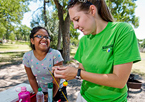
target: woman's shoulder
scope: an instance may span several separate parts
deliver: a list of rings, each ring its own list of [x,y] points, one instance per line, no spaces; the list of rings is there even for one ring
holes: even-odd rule
[[[130,24],[126,22],[111,22],[112,27],[124,28],[128,27],[126,28],[132,28],[131,24]]]

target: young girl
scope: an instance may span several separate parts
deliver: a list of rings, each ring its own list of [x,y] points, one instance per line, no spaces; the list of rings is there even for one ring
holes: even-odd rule
[[[55,66],[64,64],[63,63],[63,59],[60,52],[57,50],[50,48],[50,36],[48,32],[45,28],[41,27],[36,27],[32,29],[30,36],[30,42],[32,50],[28,52],[25,53],[23,57],[23,63],[25,67],[26,72],[29,80],[29,82],[34,92],[37,94],[38,90],[38,87],[41,87],[43,92],[44,92],[45,97],[45,101],[47,102],[47,91],[48,83],[53,82],[53,96],[55,96],[56,95],[58,91],[58,87],[51,74],[49,71],[52,71],[52,67]],[[66,101],[64,97],[60,97],[58,98],[58,96],[63,96],[61,95],[57,95],[57,99],[60,99],[63,101]],[[63,91],[67,97],[66,89],[64,88],[63,88]],[[56,79],[59,84],[60,80],[56,78]]]
[[[66,80],[70,80],[75,78],[79,79],[83,79],[83,81],[80,92],[77,99],[77,102],[127,102],[127,87],[126,83],[130,74],[133,63],[137,62],[141,60],[138,47],[138,43],[136,38],[135,33],[131,25],[127,23],[121,22],[113,22],[113,18],[106,5],[105,0],[69,0],[68,6],[70,18],[74,25],[74,28],[82,31],[85,36],[80,39],[79,46],[76,53],[74,58],[79,62],[79,69],[72,67],[68,66],[64,67],[53,68],[55,77],[61,78],[65,78]]]

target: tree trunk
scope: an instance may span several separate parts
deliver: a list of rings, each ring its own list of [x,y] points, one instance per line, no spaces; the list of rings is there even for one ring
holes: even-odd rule
[[[69,14],[67,14],[67,16],[64,21],[63,14],[63,6],[60,5],[58,1],[59,0],[54,0],[56,6],[58,10],[58,14],[60,25],[60,31],[62,35],[63,39],[63,53],[64,63],[68,63],[66,62],[70,61],[70,33],[69,35],[70,29],[70,21]]]
[[[63,43],[63,53],[64,63],[68,63],[66,62],[70,61],[70,21],[69,14],[68,14],[62,27]]]
[[[60,50],[61,50],[61,37],[62,35],[60,21],[59,23],[59,27],[58,36],[57,49]]]

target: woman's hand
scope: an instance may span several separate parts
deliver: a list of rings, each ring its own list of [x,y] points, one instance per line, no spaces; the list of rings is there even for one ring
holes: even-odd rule
[[[54,76],[57,78],[60,78],[68,80],[74,79],[77,74],[77,70],[79,69],[73,67],[67,66],[56,66],[52,68],[54,72]]]

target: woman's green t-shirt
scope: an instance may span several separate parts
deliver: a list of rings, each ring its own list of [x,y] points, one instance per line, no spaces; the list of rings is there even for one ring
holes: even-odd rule
[[[139,51],[138,47],[138,43],[136,38],[135,33],[131,25],[127,23],[115,22],[108,22],[108,23],[105,29],[99,33],[95,35],[90,34],[88,35],[83,36],[80,40],[78,49],[74,58],[79,61],[83,65],[84,69],[88,72],[100,74],[108,74],[113,73],[113,66],[115,65],[122,64],[130,62],[136,62],[141,60]],[[121,89],[95,84],[91,82],[84,80],[83,81],[80,93],[88,102],[101,102],[99,101],[109,102],[113,101],[114,102],[123,102],[127,101],[127,88],[126,84],[125,87]]]

